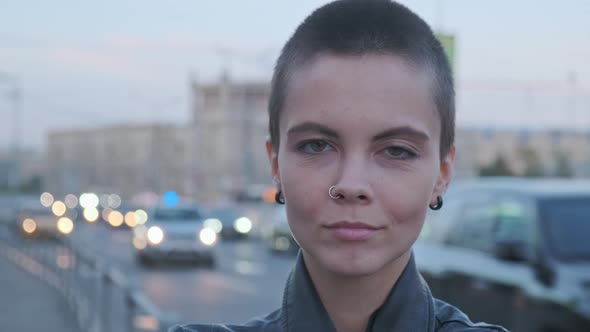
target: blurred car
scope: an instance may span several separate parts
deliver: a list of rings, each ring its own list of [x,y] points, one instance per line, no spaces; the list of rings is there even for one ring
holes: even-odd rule
[[[273,252],[280,253],[297,253],[299,249],[299,245],[295,240],[291,232],[287,219],[286,210],[284,206],[277,206],[276,211],[272,214],[269,235],[269,247]]]
[[[139,263],[147,265],[160,261],[190,261],[210,267],[215,266],[214,248],[217,242],[217,234],[209,228],[203,226],[203,217],[198,207],[192,206],[177,206],[173,207],[159,206],[152,210],[146,223],[133,228],[133,244],[136,251],[136,257]]]
[[[252,233],[253,223],[251,219],[247,217],[243,211],[235,207],[218,207],[209,211],[203,225],[214,230],[223,240],[243,239]]]
[[[419,240],[414,247],[418,266],[435,296],[461,308],[475,321],[483,321],[502,325],[513,331],[590,331],[590,225],[590,182],[574,180],[533,180],[517,179],[509,180],[504,178],[475,181],[460,185],[459,189],[446,195],[444,209],[430,214]]]
[[[17,214],[16,227],[19,233],[26,238],[55,238],[69,234],[73,231],[74,223],[69,217],[59,217],[53,214],[51,210],[42,206],[36,207],[22,207],[18,209]]]

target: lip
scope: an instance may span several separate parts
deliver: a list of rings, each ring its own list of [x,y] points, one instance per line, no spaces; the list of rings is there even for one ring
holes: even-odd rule
[[[325,226],[326,230],[327,229],[337,238],[344,241],[363,241],[367,240],[371,238],[378,232],[380,228],[372,225],[361,222],[355,222],[341,221]]]
[[[367,229],[376,230],[379,228],[378,227],[365,223],[357,221],[358,222],[340,221],[339,222],[333,223],[326,226],[328,228],[340,228],[361,229]]]

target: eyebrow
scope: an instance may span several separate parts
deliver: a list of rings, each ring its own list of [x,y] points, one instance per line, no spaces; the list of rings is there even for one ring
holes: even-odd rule
[[[402,126],[400,127],[395,127],[384,131],[374,136],[373,137],[373,141],[377,141],[387,139],[393,137],[400,136],[409,137],[421,141],[428,141],[430,138],[427,133],[411,127],[409,126]]]
[[[373,136],[372,140],[377,141],[400,136],[410,137],[422,141],[427,141],[431,138],[424,132],[409,126],[402,126],[388,129]],[[305,122],[294,126],[287,131],[287,136],[307,132],[317,132],[326,136],[334,138],[340,137],[336,131],[326,126],[313,122]]]
[[[323,125],[313,122],[304,122],[294,126],[287,131],[287,136],[288,136],[300,133],[309,132],[317,132],[326,136],[334,138],[338,138],[339,136],[337,132]]]

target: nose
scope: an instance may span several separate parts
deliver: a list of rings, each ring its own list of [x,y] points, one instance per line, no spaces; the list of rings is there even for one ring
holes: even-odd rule
[[[330,193],[331,196],[338,197],[334,200],[339,203],[369,204],[372,200],[373,196],[369,180],[369,166],[363,158],[347,158],[343,159],[339,166],[337,180],[334,184],[334,187]]]

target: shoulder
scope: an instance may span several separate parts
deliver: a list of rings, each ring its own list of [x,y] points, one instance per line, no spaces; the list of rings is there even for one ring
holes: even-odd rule
[[[223,325],[219,324],[188,324],[186,325],[177,325],[170,328],[167,332],[226,332],[249,331],[247,330],[240,329],[236,329],[232,326]]]
[[[188,324],[186,325],[176,325],[167,330],[170,332],[218,332],[218,331],[222,332],[226,332],[234,331],[223,325],[213,324]]]
[[[470,320],[467,315],[457,308],[443,301],[434,298],[434,303],[436,319],[436,331],[441,332],[510,332],[501,326],[484,323],[475,323]]]
[[[242,325],[203,324],[199,324],[177,325],[170,328],[167,332],[248,332],[261,331],[268,332],[283,331],[280,319],[281,315],[280,309],[278,309],[265,316],[253,318]]]

